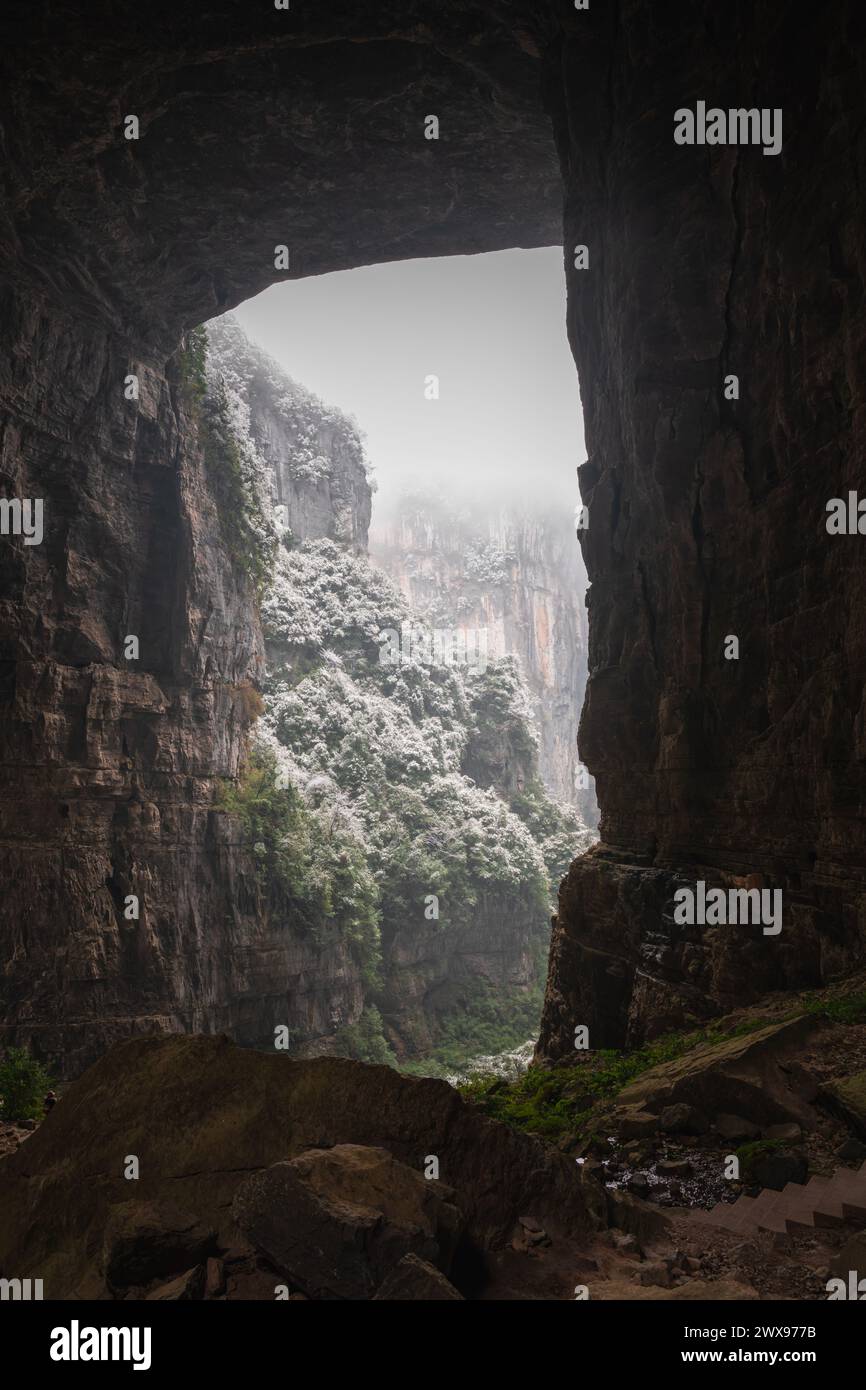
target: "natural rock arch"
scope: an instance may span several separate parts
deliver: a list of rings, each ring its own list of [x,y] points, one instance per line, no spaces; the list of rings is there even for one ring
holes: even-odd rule
[[[258,914],[248,866],[210,810],[215,779],[235,772],[245,723],[235,692],[260,670],[261,648],[248,593],[227,564],[199,459],[187,439],[176,349],[183,331],[279,279],[273,247],[288,244],[296,275],[376,261],[557,242],[564,180],[569,332],[581,375],[590,457],[580,476],[591,519],[583,544],[592,586],[590,674],[581,745],[600,792],[602,848],[572,868],[554,940],[541,1049],[565,1051],[579,1022],[599,1046],[766,986],[814,982],[862,958],[862,580],[856,538],[826,536],[824,503],[854,487],[863,450],[862,47],[858,9],[839,0],[792,21],[770,3],[671,12],[642,0],[577,12],[570,3],[332,4],[326,12],[242,7],[218,0],[203,12],[157,2],[124,15],[96,0],[80,17],[34,2],[4,45],[1,122],[8,170],[0,228],[4,346],[0,367],[4,492],[47,500],[44,544],[0,549],[0,678],[3,796],[3,1040],[31,1040],[73,1072],[117,1035],[156,1028],[229,1029],[244,1041],[267,1035],[290,987],[314,1016],[326,1000]],[[678,873],[760,875],[785,890],[789,914],[779,941],[687,940],[663,916]],[[783,152],[674,145],[673,110],[717,95],[723,103],[784,109]],[[124,926],[119,905],[143,881],[148,909],[134,931]],[[122,656],[124,633],[138,633],[143,655],[132,673]],[[725,634],[740,636],[740,662],[721,659]],[[725,373],[740,375],[740,400],[723,400]],[[441,140],[424,140],[424,118],[440,116]],[[122,393],[129,371],[142,381],[134,406]],[[140,140],[123,139],[125,115],[139,116]],[[574,269],[574,245],[590,248],[590,269]]]

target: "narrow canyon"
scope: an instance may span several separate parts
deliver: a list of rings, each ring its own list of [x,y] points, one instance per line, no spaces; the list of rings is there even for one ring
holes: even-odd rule
[[[238,5],[57,6],[35,0],[0,20],[0,307],[0,1284],[41,1281],[47,1299],[102,1301],[274,1300],[827,1301],[835,1279],[866,1278],[866,585],[858,505],[866,447],[864,14],[845,0],[793,12],[764,0],[727,7],[527,0]],[[574,359],[586,437],[570,468],[573,508],[547,497],[528,457],[522,487],[375,489],[358,422],[258,347],[231,312],[269,288],[397,262],[561,247],[561,327]],[[442,659],[443,632],[463,655]]]

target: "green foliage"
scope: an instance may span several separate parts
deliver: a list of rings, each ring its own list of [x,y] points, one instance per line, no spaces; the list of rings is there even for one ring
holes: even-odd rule
[[[548,1070],[532,1067],[514,1082],[509,1083],[497,1078],[474,1078],[458,1088],[464,1097],[478,1106],[489,1116],[513,1127],[554,1141],[564,1136],[579,1133],[592,1111],[587,1108],[583,1075],[576,1079],[572,1068]]]
[[[207,388],[207,373],[206,369],[208,346],[207,328],[200,326],[187,334],[180,353],[181,381],[193,405],[200,406],[206,394]]]
[[[534,764],[537,746],[529,696],[517,659],[511,655],[488,664],[483,672],[479,672],[470,683],[472,723],[471,773],[483,785],[495,784],[499,776],[503,750],[507,748],[510,758],[524,761],[527,765]]]
[[[802,1010],[809,1014],[826,1018],[832,1022],[849,1025],[866,1023],[866,990],[861,990],[834,997],[806,998]]]
[[[375,1005],[366,1005],[358,1022],[341,1029],[336,1036],[336,1055],[380,1065],[396,1066],[396,1059],[384,1036],[381,1014]]]
[[[363,438],[356,422],[338,409],[329,406],[307,389],[287,376],[279,364],[249,340],[230,314],[210,322],[210,355],[212,372],[221,378],[243,407],[248,422],[257,401],[263,399],[281,424],[284,448],[283,463],[293,479],[315,486],[331,477],[335,458],[339,459],[342,467],[355,466],[366,473],[369,467],[365,455]],[[252,427],[248,424],[244,431],[252,435]]]
[[[276,534],[266,515],[263,500],[263,483],[255,456],[245,445],[245,441],[234,420],[226,387],[220,380],[209,382],[200,407],[200,429],[208,478],[217,506],[223,537],[235,565],[250,578],[260,596],[270,581],[277,544]]]
[[[53,1085],[52,1079],[42,1065],[30,1057],[24,1049],[10,1048],[0,1066],[0,1117],[7,1122],[20,1122],[26,1120],[42,1119],[44,1098]]]
[[[248,816],[247,834],[259,845],[264,878],[291,898],[293,912],[322,945],[336,932],[351,944],[375,999],[381,939],[391,940],[414,923],[422,930],[450,932],[476,926],[519,931],[527,943],[547,940],[550,888],[580,845],[578,824],[547,798],[535,774],[536,743],[528,694],[518,663],[510,658],[491,662],[483,673],[427,660],[421,644],[395,662],[388,634],[420,627],[401,593],[366,557],[328,538],[306,542],[287,536],[272,551],[262,512],[264,460],[278,438],[282,474],[300,494],[330,479],[335,498],[345,498],[367,466],[358,426],[293,382],[245,337],[237,324],[225,317],[209,325],[208,388],[200,413],[205,456],[234,556],[248,566],[260,592],[269,655],[264,714],[256,728],[258,742],[293,786],[295,799],[274,803],[271,782],[238,788],[239,812]],[[496,1050],[523,1042],[538,1022],[539,998],[532,995],[503,1002],[484,997],[468,1001],[462,1023],[443,1018],[443,1056],[456,1059],[470,1049]],[[486,544],[467,551],[467,570],[479,584],[507,574],[508,555]],[[427,896],[436,895],[440,913],[430,926],[424,914]],[[515,766],[527,791],[509,801]],[[268,439],[262,437],[260,406],[267,409]]]
[[[603,1049],[581,1055],[574,1065],[544,1070],[532,1068],[514,1082],[484,1076],[472,1078],[458,1089],[488,1115],[515,1127],[553,1139],[567,1135],[585,1137],[594,1120],[623,1088],[649,1069],[677,1059],[699,1047],[712,1046],[756,1032],[773,1023],[782,1023],[808,1012],[838,1023],[851,1024],[866,1022],[866,991],[829,994],[823,990],[820,996],[801,996],[794,1008],[780,1015],[751,1015],[732,1026],[716,1025],[686,1033],[675,1031],[632,1051]],[[785,1145],[778,1141],[758,1141],[737,1151],[745,1176],[758,1157]]]
[[[253,849],[261,882],[271,889],[278,888],[291,897],[299,896],[303,888],[305,867],[309,852],[309,830],[297,790],[290,784],[280,785],[276,758],[270,750],[255,745],[239,781],[225,785],[217,808],[235,816],[242,826],[244,839]]]
[[[761,1158],[785,1149],[785,1141],[775,1140],[759,1140],[750,1142],[738,1148],[735,1152],[740,1164],[740,1179],[747,1182],[755,1180],[755,1168]]]
[[[560,883],[567,873],[572,860],[592,842],[593,836],[582,823],[573,807],[554,801],[537,778],[532,778],[522,791],[511,794],[510,807],[524,822],[541,849],[548,875],[551,897],[555,899]]]
[[[307,811],[308,823],[312,832],[308,839],[308,859],[302,886],[302,897],[314,917],[317,941],[324,946],[333,932],[349,943],[360,966],[363,981],[371,990],[380,986],[379,968],[381,964],[378,886],[366,862],[362,847],[352,836],[339,809],[323,810]]]
[[[210,486],[216,502],[222,534],[234,566],[251,580],[260,598],[270,580],[277,546],[277,535],[269,517],[267,468],[249,431],[249,405],[239,392],[234,374],[223,370],[213,351],[214,343],[219,344],[225,333],[218,320],[212,323],[210,336],[204,325],[186,334],[179,356],[181,386],[198,426]],[[239,340],[246,342],[236,325]]]
[[[511,553],[504,552],[492,542],[483,542],[473,539],[465,549],[465,574],[468,579],[473,580],[486,587],[498,587],[507,583],[510,575],[509,567],[515,558]]]
[[[254,745],[240,781],[226,786],[217,808],[235,816],[241,824],[244,839],[256,857],[260,883],[274,905],[291,909],[299,922],[304,924],[320,947],[326,947],[334,936],[348,943],[361,967],[363,980],[371,987],[378,986],[380,961],[379,892],[351,826],[337,805],[330,808],[306,804],[291,779],[282,776],[274,750],[261,742]]]
[[[277,743],[291,755],[300,778],[324,774],[338,796],[344,799],[361,828],[368,866],[381,890],[383,931],[394,932],[421,915],[427,894],[438,895],[442,930],[469,924],[477,912],[520,914],[541,933],[546,933],[547,869],[533,834],[494,789],[480,789],[460,769],[474,731],[470,691],[474,679],[457,669],[412,661],[395,666],[381,663],[379,634],[407,622],[405,604],[393,585],[363,558],[322,539],[280,557],[276,580],[262,607],[271,654],[267,691],[268,725]],[[509,666],[500,682],[509,719],[515,719],[520,695],[515,670]]]
[[[544,1070],[533,1068],[512,1083],[492,1082],[487,1078],[474,1078],[459,1088],[466,1097],[481,1107],[485,1113],[515,1127],[552,1138],[578,1134],[588,1126],[596,1109],[613,1099],[623,1088],[649,1069],[680,1058],[699,1046],[715,1044],[759,1030],[767,1025],[767,1018],[748,1019],[733,1029],[705,1029],[687,1033],[671,1033],[639,1048],[628,1051],[601,1049],[581,1055],[574,1065]]]
[[[421,1061],[403,1064],[400,1069],[412,1075],[447,1077],[461,1070],[468,1057],[495,1055],[516,1048],[537,1034],[543,999],[542,973],[546,966],[541,949],[535,951],[536,981],[530,989],[501,989],[479,978],[468,979],[462,984],[449,1012],[441,1020],[439,1041],[430,1054]]]

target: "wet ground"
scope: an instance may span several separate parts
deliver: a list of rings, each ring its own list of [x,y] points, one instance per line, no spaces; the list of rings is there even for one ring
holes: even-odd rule
[[[661,1206],[712,1208],[718,1201],[735,1201],[744,1189],[724,1177],[724,1152],[662,1144],[656,1147],[651,1158],[632,1162],[630,1147],[610,1138],[611,1156],[602,1160],[605,1170],[604,1185],[609,1188],[633,1191],[637,1196]],[[666,1171],[669,1164],[677,1171]]]

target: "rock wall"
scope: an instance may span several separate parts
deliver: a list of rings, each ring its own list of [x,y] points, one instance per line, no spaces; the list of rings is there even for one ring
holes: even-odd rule
[[[553,1057],[571,1048],[575,1024],[589,1024],[591,1045],[619,1045],[778,987],[811,986],[862,963],[866,949],[863,794],[864,578],[859,537],[828,535],[826,503],[861,486],[864,445],[863,52],[861,11],[836,3],[793,16],[770,4],[666,11],[633,1],[616,7],[591,7],[550,52],[546,85],[565,175],[569,331],[581,379],[589,457],[579,474],[590,517],[582,548],[591,582],[589,680],[580,738],[601,802],[601,848],[575,863],[561,894],[539,1051]],[[783,931],[677,925],[671,908],[676,887],[702,879],[713,883],[762,885],[783,891]],[[777,156],[749,146],[675,145],[674,111],[701,101],[726,107],[782,108],[784,145]],[[573,247],[589,246],[589,270],[575,269]],[[723,656],[729,635],[739,637],[739,660]],[[739,377],[739,399],[724,396],[729,373]]]
[[[559,183],[539,81],[554,125],[564,182],[570,335],[580,374],[590,455],[580,479],[591,516],[583,553],[591,582],[589,678],[580,749],[598,783],[603,847],[572,868],[554,938],[542,1051],[555,1056],[583,1021],[598,1043],[643,1035],[663,999],[671,1017],[689,1011],[691,986],[704,1008],[765,985],[814,983],[863,958],[864,583],[858,536],[828,536],[825,503],[858,487],[864,450],[863,7],[839,0],[792,13],[768,2],[666,8],[641,0],[577,11],[568,3],[444,3],[435,14],[413,3],[252,10],[221,0],[194,14],[162,0],[123,18],[104,0],[77,11],[37,1],[2,20],[0,114],[6,170],[0,216],[0,465],[5,496],[45,498],[47,534],[39,547],[3,536],[0,617],[3,806],[0,828],[3,1041],[33,1039],[71,1071],[115,1034],[146,1028],[224,1027],[259,1036],[293,966],[246,903],[246,871],[210,816],[213,780],[235,771],[244,729],[233,692],[255,678],[261,657],[252,598],[235,580],[217,535],[202,460],[182,446],[175,352],[183,332],[275,281],[274,246],[290,246],[293,276],[398,258],[555,243],[561,229]],[[785,891],[785,927],[779,939],[671,931],[666,906],[680,875],[761,879]],[[673,111],[700,101],[783,109],[783,151],[674,145]],[[127,930],[121,892],[144,883],[145,917]],[[132,673],[120,645],[133,630],[143,651]],[[123,379],[134,370],[144,383],[139,403],[124,400]],[[426,112],[441,113],[442,140],[423,140]],[[574,270],[574,246],[589,246],[590,270]],[[723,640],[738,635],[740,660],[723,660]],[[124,139],[126,114],[138,115],[140,139]],[[724,399],[727,374],[739,375],[739,399]]]
[[[237,321],[229,314],[207,324],[208,355],[217,370],[237,390],[245,410],[249,435],[264,462],[269,477],[271,502],[276,512],[281,507],[280,529],[300,541],[327,538],[366,552],[371,512],[372,495],[363,458],[363,450],[349,421],[337,410],[328,408],[303,386],[288,379],[277,365],[250,343]]]
[[[427,12],[413,6],[340,4],[323,13],[245,11],[224,0],[195,16],[160,0],[118,23],[115,7],[99,0],[78,14],[38,2],[0,20],[0,111],[5,167],[0,223],[0,480],[4,497],[45,499],[45,539],[28,548],[21,537],[0,537],[0,768],[0,869],[0,1044],[29,1044],[65,1075],[77,1072],[116,1037],[155,1030],[229,1030],[241,1042],[266,1039],[292,999],[309,1035],[329,1031],[334,998],[350,1012],[360,1004],[341,955],[314,959],[263,917],[253,873],[213,804],[222,778],[235,776],[246,730],[249,685],[261,677],[262,646],[253,592],[234,571],[223,543],[201,454],[188,429],[175,354],[184,332],[279,279],[407,256],[544,244],[556,236],[559,214],[555,153],[538,97],[539,49],[507,22],[508,10],[449,4],[431,28]],[[451,124],[435,170],[423,131],[426,111],[448,109]],[[274,270],[276,244],[291,246],[291,272]],[[127,633],[141,640],[138,661],[123,658]],[[141,898],[138,922],[123,917],[131,893]],[[127,400],[123,384],[138,375],[141,397]],[[124,138],[129,112],[139,120],[138,140]]]
[[[257,887],[255,869],[231,819],[214,810],[222,779],[236,776],[250,721],[249,690],[263,675],[263,645],[251,589],[226,554],[189,397],[177,360],[135,362],[142,390],[135,404],[123,396],[129,357],[108,335],[85,331],[75,322],[19,312],[7,297],[5,322],[13,331],[10,356],[4,359],[4,396],[16,400],[20,423],[4,429],[4,474],[16,491],[45,497],[45,540],[28,548],[19,537],[3,539],[4,715],[0,728],[6,791],[2,802],[3,960],[0,988],[2,1044],[27,1044],[66,1074],[75,1073],[116,1038],[141,1032],[227,1029],[243,1042],[263,1041],[284,1021],[311,1036],[332,1032],[334,1005],[359,1012],[362,996],[356,970],[343,949],[315,950],[270,923]],[[129,635],[139,638],[139,658],[124,658]]]
[[[513,653],[519,658],[533,698],[535,722],[539,738],[539,771],[551,795],[576,806],[589,826],[598,821],[593,787],[577,755],[577,725],[586,682],[587,624],[585,605],[586,576],[570,515],[543,501],[501,507],[475,499],[449,505],[428,497],[404,497],[375,520],[371,534],[371,558],[396,580],[413,607],[431,623],[484,633],[489,659]]]

